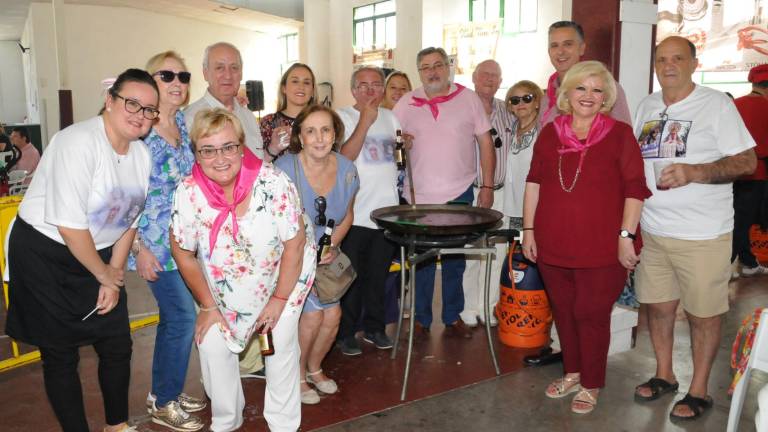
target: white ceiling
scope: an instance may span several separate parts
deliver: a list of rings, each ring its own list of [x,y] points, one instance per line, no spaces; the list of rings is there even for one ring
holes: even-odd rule
[[[303,0],[63,0],[67,4],[80,4],[140,9],[162,14],[177,16],[247,29],[253,31],[274,34],[282,34],[293,32],[303,22]],[[18,40],[21,36],[31,0],[2,0],[2,13],[0,13],[0,40]],[[33,2],[50,3],[50,0],[35,0]]]

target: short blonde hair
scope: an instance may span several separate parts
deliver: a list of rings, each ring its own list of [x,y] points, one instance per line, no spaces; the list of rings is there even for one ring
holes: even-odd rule
[[[214,108],[212,109],[205,109],[200,111],[196,114],[189,134],[193,151],[197,151],[197,142],[202,139],[216,134],[225,129],[228,125],[232,126],[237,137],[239,145],[244,145],[245,141],[245,135],[241,123],[235,115],[223,108]]]
[[[580,85],[586,78],[594,76],[600,78],[603,82],[604,102],[599,112],[605,113],[610,112],[616,100],[616,93],[617,93],[615,80],[604,64],[598,61],[583,61],[576,64],[569,69],[564,78],[558,91],[557,100],[557,108],[561,111],[568,113],[572,113],[572,108],[567,98],[566,93]]]
[[[514,90],[518,89],[522,89],[528,92],[534,96],[532,103],[536,104],[537,117],[540,113],[540,105],[543,98],[544,94],[540,87],[535,83],[531,81],[527,80],[521,80],[510,87],[507,92],[505,98],[505,104],[509,112],[511,112],[510,104],[509,102],[511,97]]]
[[[183,58],[175,51],[169,50],[157,54],[153,56],[148,60],[145,68],[148,73],[154,77],[154,74],[158,72],[162,63],[167,59],[174,59],[180,63],[185,71],[189,70]],[[189,103],[190,93],[188,89],[183,105],[187,105]]]

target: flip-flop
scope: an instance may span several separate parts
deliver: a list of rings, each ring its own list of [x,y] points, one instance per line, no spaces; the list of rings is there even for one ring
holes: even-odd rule
[[[687,393],[684,398],[674,404],[673,408],[669,415],[670,420],[680,420],[685,421],[694,420],[700,417],[709,409],[713,406],[713,399],[709,396],[702,398],[695,397]],[[690,408],[694,414],[691,416],[682,416],[674,414],[675,407],[680,405],[684,405]]]
[[[660,378],[653,377],[646,382],[636,387],[634,395],[635,401],[642,402],[646,402],[655,400],[668,393],[672,393],[677,391],[679,387],[679,382],[672,383]],[[637,391],[641,387],[648,387],[651,391],[651,396],[646,396],[640,395]]]

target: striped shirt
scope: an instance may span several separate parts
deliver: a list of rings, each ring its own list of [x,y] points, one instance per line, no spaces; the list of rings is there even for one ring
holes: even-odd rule
[[[494,97],[490,121],[492,127],[491,134],[491,138],[496,154],[496,158],[494,176],[494,189],[501,189],[504,185],[506,170],[506,166],[510,143],[512,142],[513,136],[513,127],[514,118],[512,114],[506,110],[505,101]],[[473,186],[479,187],[483,180],[478,150],[477,170],[478,175]],[[496,144],[500,140],[501,146],[498,148]]]

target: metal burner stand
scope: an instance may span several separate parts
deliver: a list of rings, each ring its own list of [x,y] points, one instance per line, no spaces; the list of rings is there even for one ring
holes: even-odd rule
[[[436,236],[413,234],[398,234],[387,230],[384,234],[386,238],[400,245],[401,273],[401,306],[397,324],[397,329],[391,359],[395,359],[397,352],[405,309],[405,300],[406,271],[408,271],[410,294],[410,329],[408,339],[408,347],[401,394],[401,401],[405,401],[411,362],[414,336],[415,321],[416,275],[417,265],[436,256],[452,254],[474,255],[481,254],[486,256],[484,290],[484,312],[486,317],[491,317],[489,293],[490,289],[491,257],[497,250],[493,247],[488,247],[488,238],[496,236],[515,237],[518,231],[510,230],[503,230],[447,236]],[[491,334],[490,319],[486,319],[484,324],[491,358],[496,374],[500,375],[500,371]],[[461,246],[481,239],[481,247],[472,247],[466,248]],[[428,248],[425,252],[417,253],[417,248],[421,249]],[[408,250],[406,255],[406,246]]]

